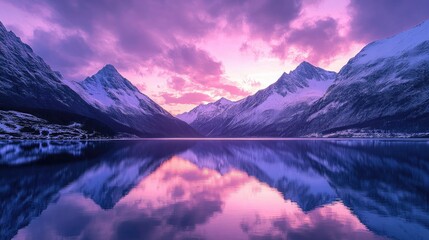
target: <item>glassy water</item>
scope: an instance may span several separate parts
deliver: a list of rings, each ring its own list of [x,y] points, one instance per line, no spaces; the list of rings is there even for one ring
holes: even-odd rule
[[[143,140],[137,141],[64,142],[28,141],[12,141],[0,142],[0,239],[226,239],[429,239],[429,141],[337,140],[239,141],[191,141]]]

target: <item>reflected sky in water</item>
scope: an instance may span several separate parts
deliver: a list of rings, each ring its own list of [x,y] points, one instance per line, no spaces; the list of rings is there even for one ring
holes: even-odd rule
[[[0,142],[0,205],[2,210],[0,239],[247,239],[427,239],[429,232],[429,143],[424,141],[339,140],[292,140],[288,141],[117,141],[95,142]]]

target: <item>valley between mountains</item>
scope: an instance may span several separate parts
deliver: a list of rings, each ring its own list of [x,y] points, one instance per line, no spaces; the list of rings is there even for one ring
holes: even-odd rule
[[[325,70],[306,62],[300,63],[294,71],[281,74],[277,81],[252,95],[235,102],[222,98],[215,102],[200,105],[188,112],[174,116],[137,89],[133,84],[122,76],[112,65],[108,64],[92,76],[78,82],[65,79],[48,65],[12,32],[7,30],[0,22],[0,139],[94,139],[98,138],[161,137],[320,137],[429,137],[429,20],[415,27],[392,37],[368,44],[337,73]]]

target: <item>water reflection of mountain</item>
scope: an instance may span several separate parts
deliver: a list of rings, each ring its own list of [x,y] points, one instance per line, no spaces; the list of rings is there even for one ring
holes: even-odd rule
[[[103,209],[110,209],[138,183],[161,165],[163,161],[174,155],[178,155],[202,168],[209,168],[225,174],[233,169],[245,172],[281,192],[285,199],[291,199],[307,212],[338,199],[351,209],[367,227],[378,234],[398,239],[423,239],[429,235],[429,143],[422,141],[405,142],[397,141],[356,141],[305,141],[175,141],[131,141],[101,142],[86,144],[75,144],[75,149],[67,154],[58,154],[48,155],[36,162],[20,161],[28,163],[18,166],[4,166],[0,168],[0,208],[5,209],[0,221],[2,227],[1,238],[10,238],[21,228],[25,226],[63,193],[79,193],[91,199]]]
[[[328,159],[328,164],[319,163],[321,171],[327,176],[342,200],[359,218],[370,229],[378,234],[398,239],[426,239],[429,233],[429,142],[363,141],[344,142],[325,142]],[[320,145],[319,149],[326,148]]]
[[[10,166],[4,165],[0,167],[0,207],[3,211],[0,220],[0,239],[10,239],[21,228],[27,225],[31,220],[39,215],[50,203],[54,202],[59,198],[61,191],[72,192],[79,192],[90,198],[102,208],[110,208],[131,190],[141,177],[147,175],[171,156],[187,148],[186,143],[157,142],[149,141],[114,141],[112,142],[99,142],[83,143],[69,142],[43,143],[37,144],[33,142],[13,142],[11,146],[15,156],[28,159],[25,146],[31,146],[32,151],[37,152],[37,146],[43,150],[43,157],[38,157],[36,161],[15,161],[11,158],[7,158],[15,165]],[[67,149],[67,152],[59,154],[59,149]],[[25,162],[25,164],[16,165],[17,162]],[[55,146],[47,149],[46,145]]]
[[[191,148],[187,151],[181,154],[182,157],[192,162],[201,167],[216,169],[220,172],[226,172],[232,169],[237,169],[243,171],[276,189],[283,194],[284,198],[297,202],[304,211],[310,211],[317,207],[331,202],[337,199],[336,193],[324,176],[311,165],[312,160],[302,155],[302,145],[295,142],[273,141],[207,141],[205,142],[198,142]]]
[[[399,141],[357,140],[347,141],[282,141],[274,142],[270,141],[248,142],[201,142],[181,155],[200,166],[212,168],[224,172],[231,168],[239,169],[279,190],[285,197],[298,203],[302,209],[308,211],[330,202],[336,198],[341,199],[359,218],[367,227],[378,234],[396,239],[425,239],[429,234],[429,144],[424,141],[403,142]]]

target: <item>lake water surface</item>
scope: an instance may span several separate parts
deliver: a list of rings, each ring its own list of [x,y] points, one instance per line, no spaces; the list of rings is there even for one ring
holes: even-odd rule
[[[429,239],[429,140],[275,140],[265,141],[225,140],[221,141],[135,140],[129,141],[90,141],[86,142],[68,141],[0,141],[0,239],[218,239]]]

